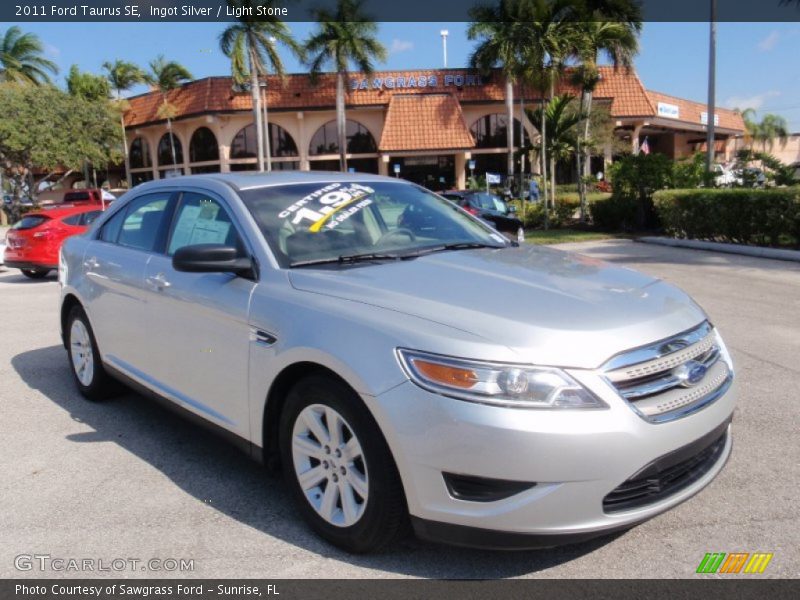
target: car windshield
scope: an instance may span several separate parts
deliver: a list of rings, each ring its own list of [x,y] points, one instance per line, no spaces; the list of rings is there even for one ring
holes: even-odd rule
[[[472,196],[474,203],[480,208],[486,210],[494,210],[503,213],[507,213],[507,207],[504,201],[499,197],[495,195],[487,193],[479,193]]]
[[[288,267],[331,262],[350,264],[361,258],[371,261],[400,260],[433,251],[481,247],[506,247],[509,243],[503,236],[466,214],[455,205],[418,186],[402,182],[354,182],[323,182],[283,185],[241,191],[240,195],[255,219],[282,267]]]

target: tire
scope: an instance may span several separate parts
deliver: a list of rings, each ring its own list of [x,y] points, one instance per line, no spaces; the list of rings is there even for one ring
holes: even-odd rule
[[[21,269],[22,274],[27,277],[31,279],[42,279],[48,275],[50,271],[49,269]]]
[[[338,379],[324,375],[312,375],[298,382],[289,392],[281,415],[279,437],[281,461],[285,479],[300,512],[312,529],[327,541],[350,552],[361,553],[377,551],[401,539],[410,529],[405,495],[395,463],[377,424],[355,392]],[[328,426],[330,420],[341,423],[338,445]],[[304,489],[300,481],[300,474],[306,474]]]
[[[109,376],[103,367],[94,334],[85,312],[82,307],[76,306],[71,309],[67,319],[67,325],[65,333],[71,371],[76,384],[81,394],[86,398],[93,401],[98,401],[106,399],[118,393],[120,388],[119,384]]]

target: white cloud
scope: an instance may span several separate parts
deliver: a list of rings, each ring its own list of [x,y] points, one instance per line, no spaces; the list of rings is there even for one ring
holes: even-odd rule
[[[389,50],[391,54],[412,50],[414,46],[413,42],[407,40],[393,39]]]
[[[738,108],[742,110],[749,108],[751,108],[757,111],[762,107],[769,98],[780,96],[780,92],[776,90],[772,90],[751,96],[730,96],[724,103],[724,105],[729,108]]]
[[[758,43],[758,49],[762,52],[766,52],[770,51],[775,48],[780,38],[780,33],[774,30]]]
[[[59,58],[61,54],[61,50],[57,47],[50,44],[44,43],[43,45],[44,49],[44,53],[48,56],[52,58]]]

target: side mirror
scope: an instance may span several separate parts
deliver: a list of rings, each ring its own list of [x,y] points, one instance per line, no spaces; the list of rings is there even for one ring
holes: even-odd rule
[[[254,265],[251,258],[241,256],[236,247],[219,244],[199,244],[197,245],[185,246],[177,250],[173,256],[172,261],[173,268],[177,271],[184,272],[208,273],[217,272],[227,272],[239,275],[252,277],[254,273]]]
[[[511,204],[509,204],[508,207],[508,212],[511,213],[515,213],[517,212],[517,208],[515,205]]]

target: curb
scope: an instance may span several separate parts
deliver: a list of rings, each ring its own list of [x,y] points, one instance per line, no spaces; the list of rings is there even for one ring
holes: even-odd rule
[[[763,258],[796,262],[800,262],[800,251],[752,246],[748,246],[737,244],[673,238],[644,236],[637,238],[636,241],[653,244],[675,247],[709,251]]]

